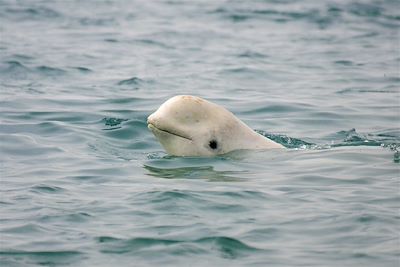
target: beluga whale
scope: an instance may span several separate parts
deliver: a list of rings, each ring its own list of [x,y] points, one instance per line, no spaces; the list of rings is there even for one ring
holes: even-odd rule
[[[281,149],[285,147],[259,134],[253,130],[228,110],[216,104],[196,96],[186,95],[179,95],[171,98],[165,102],[153,113],[148,117],[147,121],[148,127],[159,141],[168,154],[175,156],[212,156],[224,154],[235,150],[250,149]]]

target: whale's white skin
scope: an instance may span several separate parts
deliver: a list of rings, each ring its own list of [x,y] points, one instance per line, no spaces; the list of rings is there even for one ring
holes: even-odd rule
[[[243,149],[261,149],[284,148],[283,146],[259,134],[254,131],[225,108],[196,96],[183,95],[179,95],[169,99],[158,108],[158,110],[149,116],[147,121],[148,127],[159,141],[168,154],[178,156],[211,156],[223,154],[236,150]]]

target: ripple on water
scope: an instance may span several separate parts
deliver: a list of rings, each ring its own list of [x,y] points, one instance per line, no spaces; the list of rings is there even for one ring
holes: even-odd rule
[[[119,81],[118,84],[119,85],[128,85],[137,86],[144,82],[143,80],[137,77],[133,77],[131,78]]]
[[[131,77],[133,78],[123,79],[125,80],[121,80],[116,84],[121,88],[137,90],[139,89],[143,89],[147,88],[153,84],[154,84],[154,81],[149,79],[145,79],[137,77]]]
[[[85,254],[79,251],[73,250],[44,250],[40,251],[30,250],[9,250],[7,251],[0,251],[0,264],[3,266],[30,266],[34,265],[47,266],[62,266],[66,265],[77,264],[86,258]]]
[[[115,140],[126,141],[132,141],[135,137],[139,143],[141,138],[136,138],[144,135],[144,131],[147,131],[147,125],[144,121],[133,119],[133,120],[114,118],[106,118],[102,120],[102,121],[106,127],[102,129],[104,134],[104,135]],[[115,143],[116,147],[119,145]],[[126,145],[128,144],[123,144]]]
[[[209,251],[217,252],[221,257],[233,259],[239,257],[243,257],[251,255],[253,253],[262,253],[264,250],[249,245],[237,239],[224,236],[216,236],[206,237],[195,240],[159,239],[161,238],[145,238],[141,237],[129,239],[122,239],[106,236],[100,236],[96,240],[103,245],[102,252],[105,253],[114,253],[118,254],[123,253],[130,253],[139,251],[143,252],[147,250],[153,253],[167,249],[173,254],[182,256],[186,256],[200,254],[208,254]]]
[[[93,72],[90,68],[84,67],[73,67],[73,69],[75,69],[82,73],[88,73]]]
[[[215,170],[213,166],[199,166],[175,168],[166,168],[153,166],[149,163],[143,166],[148,171],[148,175],[160,178],[173,179],[204,179],[210,181],[222,182],[223,181],[244,181],[243,174],[233,171],[219,171]]]
[[[38,184],[40,185],[36,185],[31,188],[31,191],[35,193],[47,193],[56,194],[61,193],[66,190],[65,189],[61,187],[56,186],[52,186],[44,184]]]
[[[49,230],[43,227],[38,224],[30,223],[24,223],[24,224],[7,228],[3,227],[2,226],[1,232],[4,234],[15,233],[19,235],[22,234],[38,234],[42,235],[44,234],[48,234]]]
[[[51,19],[58,18],[62,16],[62,14],[58,12],[53,9],[42,6],[35,6],[37,7],[23,8],[7,8],[5,14],[8,14],[7,18],[8,17],[12,19],[19,20],[36,20]]]
[[[248,210],[245,204],[247,202],[270,201],[272,197],[262,192],[254,191],[250,191],[242,190],[226,192],[214,191],[207,191],[201,192],[184,190],[173,190],[171,191],[153,191],[136,194],[129,198],[129,200],[133,205],[146,206],[151,207],[145,210],[151,210],[160,211],[165,215],[169,214],[170,215],[184,214],[189,217],[195,217],[202,216],[203,213],[214,214],[227,214],[231,213],[242,214],[247,214]],[[157,212],[153,214],[157,217]]]
[[[26,157],[28,155],[34,156],[53,155],[61,154],[65,151],[58,146],[54,146],[42,143],[40,143],[32,137],[28,135],[18,134],[6,134],[8,135],[1,134],[0,136],[2,140],[1,154],[6,155],[10,155],[22,157]]]
[[[45,76],[59,76],[64,75],[67,71],[60,68],[51,67],[47,66],[40,66],[35,69],[39,72],[39,73]]]
[[[128,120],[127,119],[113,118],[103,118],[102,121],[105,125],[106,126],[110,126],[110,128],[103,129],[105,130],[109,130],[118,129],[122,127],[114,127],[119,125],[123,122]]]
[[[14,60],[10,61],[6,61],[5,64],[1,64],[0,67],[0,73],[1,77],[4,77],[6,81],[9,80],[23,79],[27,79],[30,77],[27,77],[33,75],[33,71],[28,67],[18,61]]]
[[[19,79],[28,80],[47,77],[50,78],[54,78],[64,76],[67,74],[67,71],[61,68],[52,67],[44,65],[35,67],[29,66],[32,64],[27,65],[15,60],[5,61],[6,65],[0,66],[1,73],[0,75],[6,78],[6,80],[15,82]]]

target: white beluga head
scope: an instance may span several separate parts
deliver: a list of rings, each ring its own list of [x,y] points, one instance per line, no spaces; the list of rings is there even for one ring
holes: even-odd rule
[[[255,132],[225,108],[198,97],[186,95],[180,95],[171,98],[161,105],[158,110],[149,116],[147,121],[148,127],[157,138],[168,154],[178,156],[211,156],[228,153],[228,152],[241,149],[260,149],[283,148],[283,146]]]

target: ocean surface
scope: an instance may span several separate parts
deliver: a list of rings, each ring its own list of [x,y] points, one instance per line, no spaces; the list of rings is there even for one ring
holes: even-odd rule
[[[0,266],[317,266],[400,266],[400,252],[400,2],[396,0],[300,1],[294,0],[204,1],[162,0],[158,1],[0,0]],[[169,157],[147,127],[146,118],[166,100],[177,94],[197,95],[224,106],[256,131],[288,147],[281,151],[239,151],[213,158]]]

